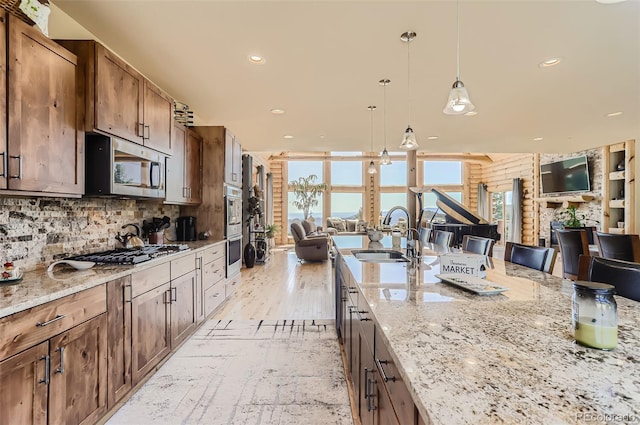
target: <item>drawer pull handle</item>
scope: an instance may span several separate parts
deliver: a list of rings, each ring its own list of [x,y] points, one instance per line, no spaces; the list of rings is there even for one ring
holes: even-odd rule
[[[52,323],[60,320],[66,317],[64,316],[66,315],[57,315],[55,318],[46,322],[39,322],[35,325],[38,327],[43,327],[48,325]]]
[[[64,353],[65,347],[60,347],[54,351],[59,352],[60,352],[60,367],[56,369],[55,373],[65,374],[64,373]]]
[[[124,285],[124,288],[129,288],[129,298],[127,299],[125,294],[125,303],[132,303],[133,294],[132,291],[132,284],[128,284],[130,285]]]
[[[348,292],[352,294],[354,294],[358,292],[356,288],[348,288]]]
[[[388,360],[384,360],[376,359],[376,362],[379,369],[382,375],[383,381],[386,382],[390,381],[393,382],[397,381],[395,376],[389,377],[387,377],[382,365],[385,364],[385,365],[389,363],[389,361]]]
[[[40,357],[40,360],[45,360],[45,378],[40,380],[39,379],[39,383],[43,383],[47,385],[49,384],[50,380],[50,357],[51,356],[48,355]]]

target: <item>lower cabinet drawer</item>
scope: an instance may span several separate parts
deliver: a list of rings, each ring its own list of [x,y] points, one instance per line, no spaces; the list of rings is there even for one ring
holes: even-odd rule
[[[172,280],[191,272],[196,269],[196,257],[195,253],[194,253],[175,260],[172,260],[170,266],[170,276]]]
[[[225,299],[225,284],[221,281],[205,290],[204,301],[205,316],[209,316]]]
[[[225,256],[225,242],[220,242],[222,243],[217,243],[205,249],[202,254],[203,260],[205,264],[217,259],[221,258]]]
[[[170,271],[171,269],[170,262],[166,262],[138,272],[134,272],[132,275],[132,289],[131,298],[134,298],[155,288],[170,281]]]
[[[65,331],[106,311],[106,288],[104,284],[26,310],[0,319],[0,360],[15,354]]]
[[[203,282],[205,289],[210,287],[219,282],[225,277],[225,264],[226,260],[223,256],[211,262],[207,263],[203,266]]]
[[[227,280],[225,285],[226,287],[225,296],[228,297],[234,294],[236,291],[241,281],[240,273],[234,277]]]
[[[404,425],[416,424],[416,412],[413,400],[405,383],[401,377],[397,367],[391,357],[378,328],[376,327],[374,359],[383,384],[386,388],[399,422]]]

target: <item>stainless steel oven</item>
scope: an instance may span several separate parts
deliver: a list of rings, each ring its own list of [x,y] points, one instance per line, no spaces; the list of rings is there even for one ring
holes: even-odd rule
[[[242,204],[242,189],[231,186],[225,186],[225,235],[227,238],[236,236],[242,234],[242,219],[243,215]]]
[[[236,274],[240,273],[242,260],[242,234],[235,236],[231,237],[227,237],[226,244],[227,254],[227,258],[226,277],[229,278],[236,275]]]

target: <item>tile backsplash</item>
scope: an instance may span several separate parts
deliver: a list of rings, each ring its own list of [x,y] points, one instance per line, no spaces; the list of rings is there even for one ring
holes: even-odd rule
[[[0,262],[12,261],[22,269],[26,271],[45,266],[55,260],[79,254],[106,250],[121,246],[115,239],[117,232],[126,232],[121,229],[124,224],[133,223],[141,225],[143,220],[158,217],[169,216],[173,225],[179,214],[179,206],[165,205],[160,201],[150,201],[97,198],[14,198],[0,197]],[[173,226],[166,230],[166,239],[175,239],[175,231]]]

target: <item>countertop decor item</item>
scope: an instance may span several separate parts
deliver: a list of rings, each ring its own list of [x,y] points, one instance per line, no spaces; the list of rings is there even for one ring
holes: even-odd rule
[[[96,263],[92,261],[69,260],[59,260],[61,261],[56,261],[50,264],[47,271],[52,271],[55,266],[61,264],[67,264],[77,270],[86,270],[93,267]]]

